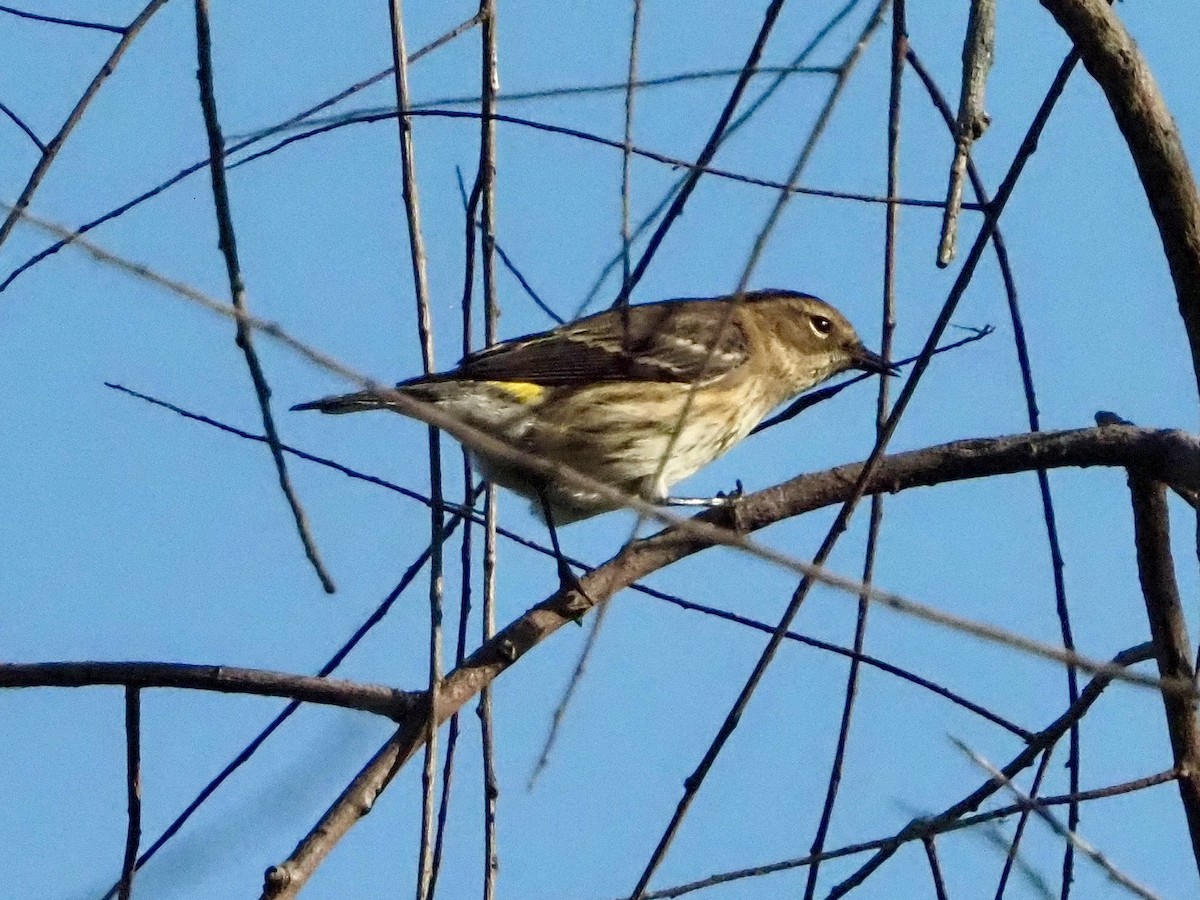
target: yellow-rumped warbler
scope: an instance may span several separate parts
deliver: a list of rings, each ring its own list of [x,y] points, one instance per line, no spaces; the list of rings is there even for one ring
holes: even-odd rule
[[[808,294],[772,289],[710,299],[677,299],[610,310],[543,332],[500,343],[467,356],[454,370],[399,382],[396,391],[425,402],[531,456],[566,465],[601,482],[655,503],[667,499],[669,487],[713,460],[744,438],[774,407],[835,374],[850,368],[889,374],[888,363],[864,347],[850,323],[835,308]],[[485,478],[533,500],[535,510],[554,526],[619,508],[610,498],[559,482],[469,446]],[[296,405],[293,409],[338,413],[395,408],[385,395],[364,391]]]

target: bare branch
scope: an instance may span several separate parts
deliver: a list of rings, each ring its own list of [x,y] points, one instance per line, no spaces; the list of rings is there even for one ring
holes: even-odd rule
[[[245,288],[239,261],[224,167],[224,142],[219,123],[213,81],[208,0],[195,0],[196,28],[199,63],[197,73],[200,89],[200,98],[209,146],[211,179],[219,236],[219,246],[225,261],[233,307],[240,312],[246,312]],[[326,593],[335,593],[336,587],[323,564],[304,509],[291,483],[270,405],[271,391],[253,343],[251,328],[243,319],[237,319],[236,342],[243,353],[251,377],[281,490],[288,504],[305,552]]]
[[[1104,92],[1131,153],[1156,222],[1175,287],[1178,304],[1188,337],[1198,389],[1200,389],[1200,196],[1176,126],[1143,55],[1111,7],[1105,0],[1041,0],[1074,44],[1087,69]]]
[[[388,687],[342,680],[228,666],[156,662],[87,662],[18,663],[0,663],[0,689],[35,687],[80,687],[102,685],[120,685],[130,689],[170,688],[288,698],[298,701],[351,709],[398,719],[408,716],[422,695],[418,692],[408,692]]]
[[[907,41],[906,0],[893,0],[887,132],[888,156],[886,178],[887,196],[898,196],[901,113],[901,90]],[[859,682],[859,660],[857,656],[852,659],[847,675],[841,718],[823,804],[809,852],[818,856],[824,849],[841,783]],[[896,320],[895,299],[895,274],[899,208],[890,204],[886,209],[880,355],[890,364]],[[862,582],[871,585],[883,516],[883,498],[878,495],[871,497],[870,517],[864,557]],[[859,596],[852,650],[860,655],[864,647],[870,602],[866,597]],[[889,412],[889,378],[880,378],[878,387],[876,417],[877,436],[882,434]],[[814,900],[820,868],[817,861],[807,872],[804,900]],[[937,887],[942,885],[932,841],[928,840],[926,846]]]
[[[993,62],[995,33],[995,0],[972,0],[962,55],[963,67],[959,108],[955,128],[955,153],[950,171],[946,204],[937,259],[938,266],[944,268],[953,260],[956,250],[957,230],[966,170],[973,143],[984,133],[990,121],[984,109],[984,95],[987,76]]]
[[[1170,542],[1169,518],[1164,485],[1131,468],[1129,481],[1132,499],[1138,569],[1159,673],[1163,678],[1195,680],[1195,673],[1190,662],[1191,650],[1182,603],[1176,581]],[[1167,727],[1176,766],[1180,774],[1177,784],[1188,825],[1196,864],[1200,869],[1200,723],[1197,719],[1195,703],[1171,694],[1164,694],[1163,701]]]
[[[904,844],[930,836],[960,830],[1015,814],[1029,808],[1029,804],[1020,803],[970,816],[966,815],[999,789],[999,785],[992,779],[937,816],[912,819],[900,832],[887,837],[856,843],[822,853],[724,873],[647,894],[645,900],[666,900],[719,884],[808,866],[818,862],[877,850],[876,857],[866,864],[872,871],[897,852]],[[1031,765],[1035,759],[1057,743],[1073,721],[1082,718],[1107,685],[1107,678],[1098,678],[1083,691],[1080,702],[1030,739],[1030,746],[1021,751],[1003,770],[1010,778]],[[1039,800],[1044,807],[1100,798],[1143,789],[1174,780],[1176,773],[1174,769],[1148,777],[1095,790]],[[1122,652],[1115,657],[1124,666],[1151,659],[1154,651],[1148,642]],[[855,886],[871,873],[860,869]]]
[[[141,836],[141,770],[140,766],[141,738],[140,692],[138,688],[127,686],[125,692],[126,765],[127,799],[127,832],[119,891],[120,900],[131,900],[138,848]]]
[[[15,204],[8,209],[6,217],[0,225],[0,246],[6,241],[17,220],[28,206],[65,142],[76,126],[99,89],[116,68],[123,55],[151,17],[165,4],[167,0],[151,0],[144,9],[122,32],[122,37],[83,93],[56,135],[50,140]]]
[[[34,144],[43,155],[46,151],[46,145],[40,140],[36,134],[15,112],[2,102],[0,102],[0,111],[10,119]]]
[[[1060,824],[1056,818],[1016,787],[1010,776],[996,768],[962,742],[955,740],[960,749],[979,766],[989,773],[996,782],[1004,786],[1023,804],[1029,805],[1041,820],[1045,822],[1058,834],[1104,871],[1111,881],[1123,887],[1131,893],[1146,900],[1160,900],[1157,895],[1117,869],[1103,854],[1081,838],[1073,831]]]
[[[1200,441],[1181,432],[1145,430],[1114,426],[1070,432],[1042,433],[985,441],[968,441],[882,458],[871,476],[862,480],[863,463],[801,478],[744,498],[737,514],[740,526],[752,530],[791,515],[843,501],[857,492],[897,491],[921,485],[1064,465],[1112,465],[1145,467],[1163,480],[1200,484]],[[719,542],[746,547],[720,528],[709,531],[700,524],[720,510],[630,545],[616,558],[583,578],[585,597],[574,591],[559,591],[511,623],[446,677],[435,714],[441,722],[540,642],[622,588],[672,562]],[[269,870],[264,897],[294,897],[332,847],[371,806],[399,769],[421,747],[423,730],[407,723],[369,762],[285,863]],[[1164,682],[1124,671],[1121,664],[1108,665],[981,623],[971,621],[823,571],[821,579],[909,614],[1082,668],[1102,676],[1167,686]],[[1171,682],[1169,688],[1193,696],[1194,684]],[[755,553],[771,559],[775,555],[756,546]],[[789,559],[788,567],[801,568]]]
[[[410,106],[402,0],[389,0],[401,166],[402,193],[407,223],[411,267],[417,307],[417,325],[424,371],[428,374],[435,370],[432,326],[426,261],[411,122],[407,113]],[[429,598],[430,615],[428,688],[430,697],[429,710],[436,709],[442,673],[441,644],[443,569],[443,529],[440,436],[432,424],[427,433],[432,498],[435,504],[431,509],[431,568]],[[420,900],[430,897],[432,878],[437,752],[437,724],[431,714],[426,723],[425,757],[422,776],[422,809],[416,897]]]
[[[22,18],[47,23],[63,25],[86,29],[97,30],[124,35],[128,28],[101,23],[37,14],[5,5],[0,5],[0,12],[10,14]]]
[[[210,166],[210,159],[206,157],[182,170],[167,180],[80,226],[74,231],[35,254],[13,270],[0,284],[0,292],[4,291],[22,274],[48,257],[56,254],[73,240],[75,235],[82,235],[107,222],[119,217],[129,210],[154,197],[199,171]],[[394,70],[390,67],[359,82],[268,129],[224,148],[225,158],[266,138],[300,122],[391,75]],[[478,17],[473,16],[408,56],[410,64],[462,34],[476,24]]]

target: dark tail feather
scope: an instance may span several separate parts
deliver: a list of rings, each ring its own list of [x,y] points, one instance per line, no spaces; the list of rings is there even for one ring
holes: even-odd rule
[[[388,408],[389,404],[387,400],[374,391],[362,391],[349,394],[328,397],[296,405],[290,408],[294,411],[315,410],[330,414],[341,414],[362,411]]]

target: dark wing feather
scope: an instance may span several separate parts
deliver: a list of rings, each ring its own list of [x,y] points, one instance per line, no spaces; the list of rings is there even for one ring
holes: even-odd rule
[[[624,310],[614,309],[538,334],[505,342],[466,357],[446,378],[529,382],[553,387],[608,381],[692,382],[702,375],[705,381],[722,376],[743,363],[747,356],[747,338],[734,316],[719,330],[728,308],[720,301],[696,300],[635,305]]]

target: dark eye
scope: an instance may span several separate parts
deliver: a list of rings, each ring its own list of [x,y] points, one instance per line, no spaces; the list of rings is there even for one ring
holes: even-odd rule
[[[828,318],[818,315],[810,316],[810,325],[817,334],[822,337],[826,337],[831,333],[832,327],[832,323]]]

